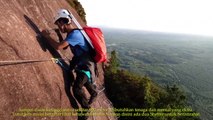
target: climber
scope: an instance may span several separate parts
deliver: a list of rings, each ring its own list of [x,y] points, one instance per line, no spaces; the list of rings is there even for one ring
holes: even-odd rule
[[[97,96],[97,93],[96,88],[93,83],[92,85],[92,80],[94,80],[94,63],[89,53],[89,46],[87,42],[85,40],[79,29],[75,29],[73,25],[72,19],[68,10],[62,9],[58,11],[56,16],[54,22],[58,27],[61,32],[67,34],[67,36],[64,40],[59,43],[55,41],[48,30],[44,30],[43,29],[42,34],[47,40],[50,44],[51,46],[58,50],[60,50],[67,47],[69,45],[74,56],[70,62],[70,67],[69,69],[72,73],[73,69],[76,73],[76,78],[74,82],[73,88],[73,92],[75,97],[78,101],[80,104],[82,108],[89,109],[91,104],[92,104]],[[87,99],[83,89],[81,88],[85,86],[91,96],[89,100]]]

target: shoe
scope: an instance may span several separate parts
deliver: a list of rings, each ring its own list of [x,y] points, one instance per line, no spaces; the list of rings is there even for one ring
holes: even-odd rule
[[[89,117],[90,116],[78,116],[78,120],[87,120]]]
[[[90,107],[88,105],[88,108],[83,108],[89,110],[87,111],[83,111],[83,114],[85,115],[79,116],[78,115],[78,120],[87,120],[89,117],[89,115],[87,115],[90,111]]]
[[[91,96],[89,101],[88,104],[90,105],[95,101],[97,97],[97,93]]]

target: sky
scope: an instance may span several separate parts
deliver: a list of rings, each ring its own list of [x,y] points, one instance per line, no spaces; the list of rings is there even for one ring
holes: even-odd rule
[[[132,29],[139,30],[154,31],[165,32],[180,33],[202,35],[213,36],[213,0],[79,0],[83,6],[86,12],[86,16],[87,22],[89,26],[102,26],[116,28]]]

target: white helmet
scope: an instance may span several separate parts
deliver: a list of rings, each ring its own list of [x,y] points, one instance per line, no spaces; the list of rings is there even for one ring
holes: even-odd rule
[[[72,18],[71,17],[71,16],[68,10],[64,9],[59,9],[61,10],[58,10],[57,14],[54,19],[54,24],[58,19],[62,18],[66,18],[70,21],[67,23],[70,23]]]

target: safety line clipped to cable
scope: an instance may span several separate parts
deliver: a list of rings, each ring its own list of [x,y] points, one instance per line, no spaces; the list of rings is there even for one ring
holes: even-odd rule
[[[62,62],[60,61],[64,59],[52,58],[52,61],[60,66],[64,69],[68,71],[70,69],[62,63]]]

